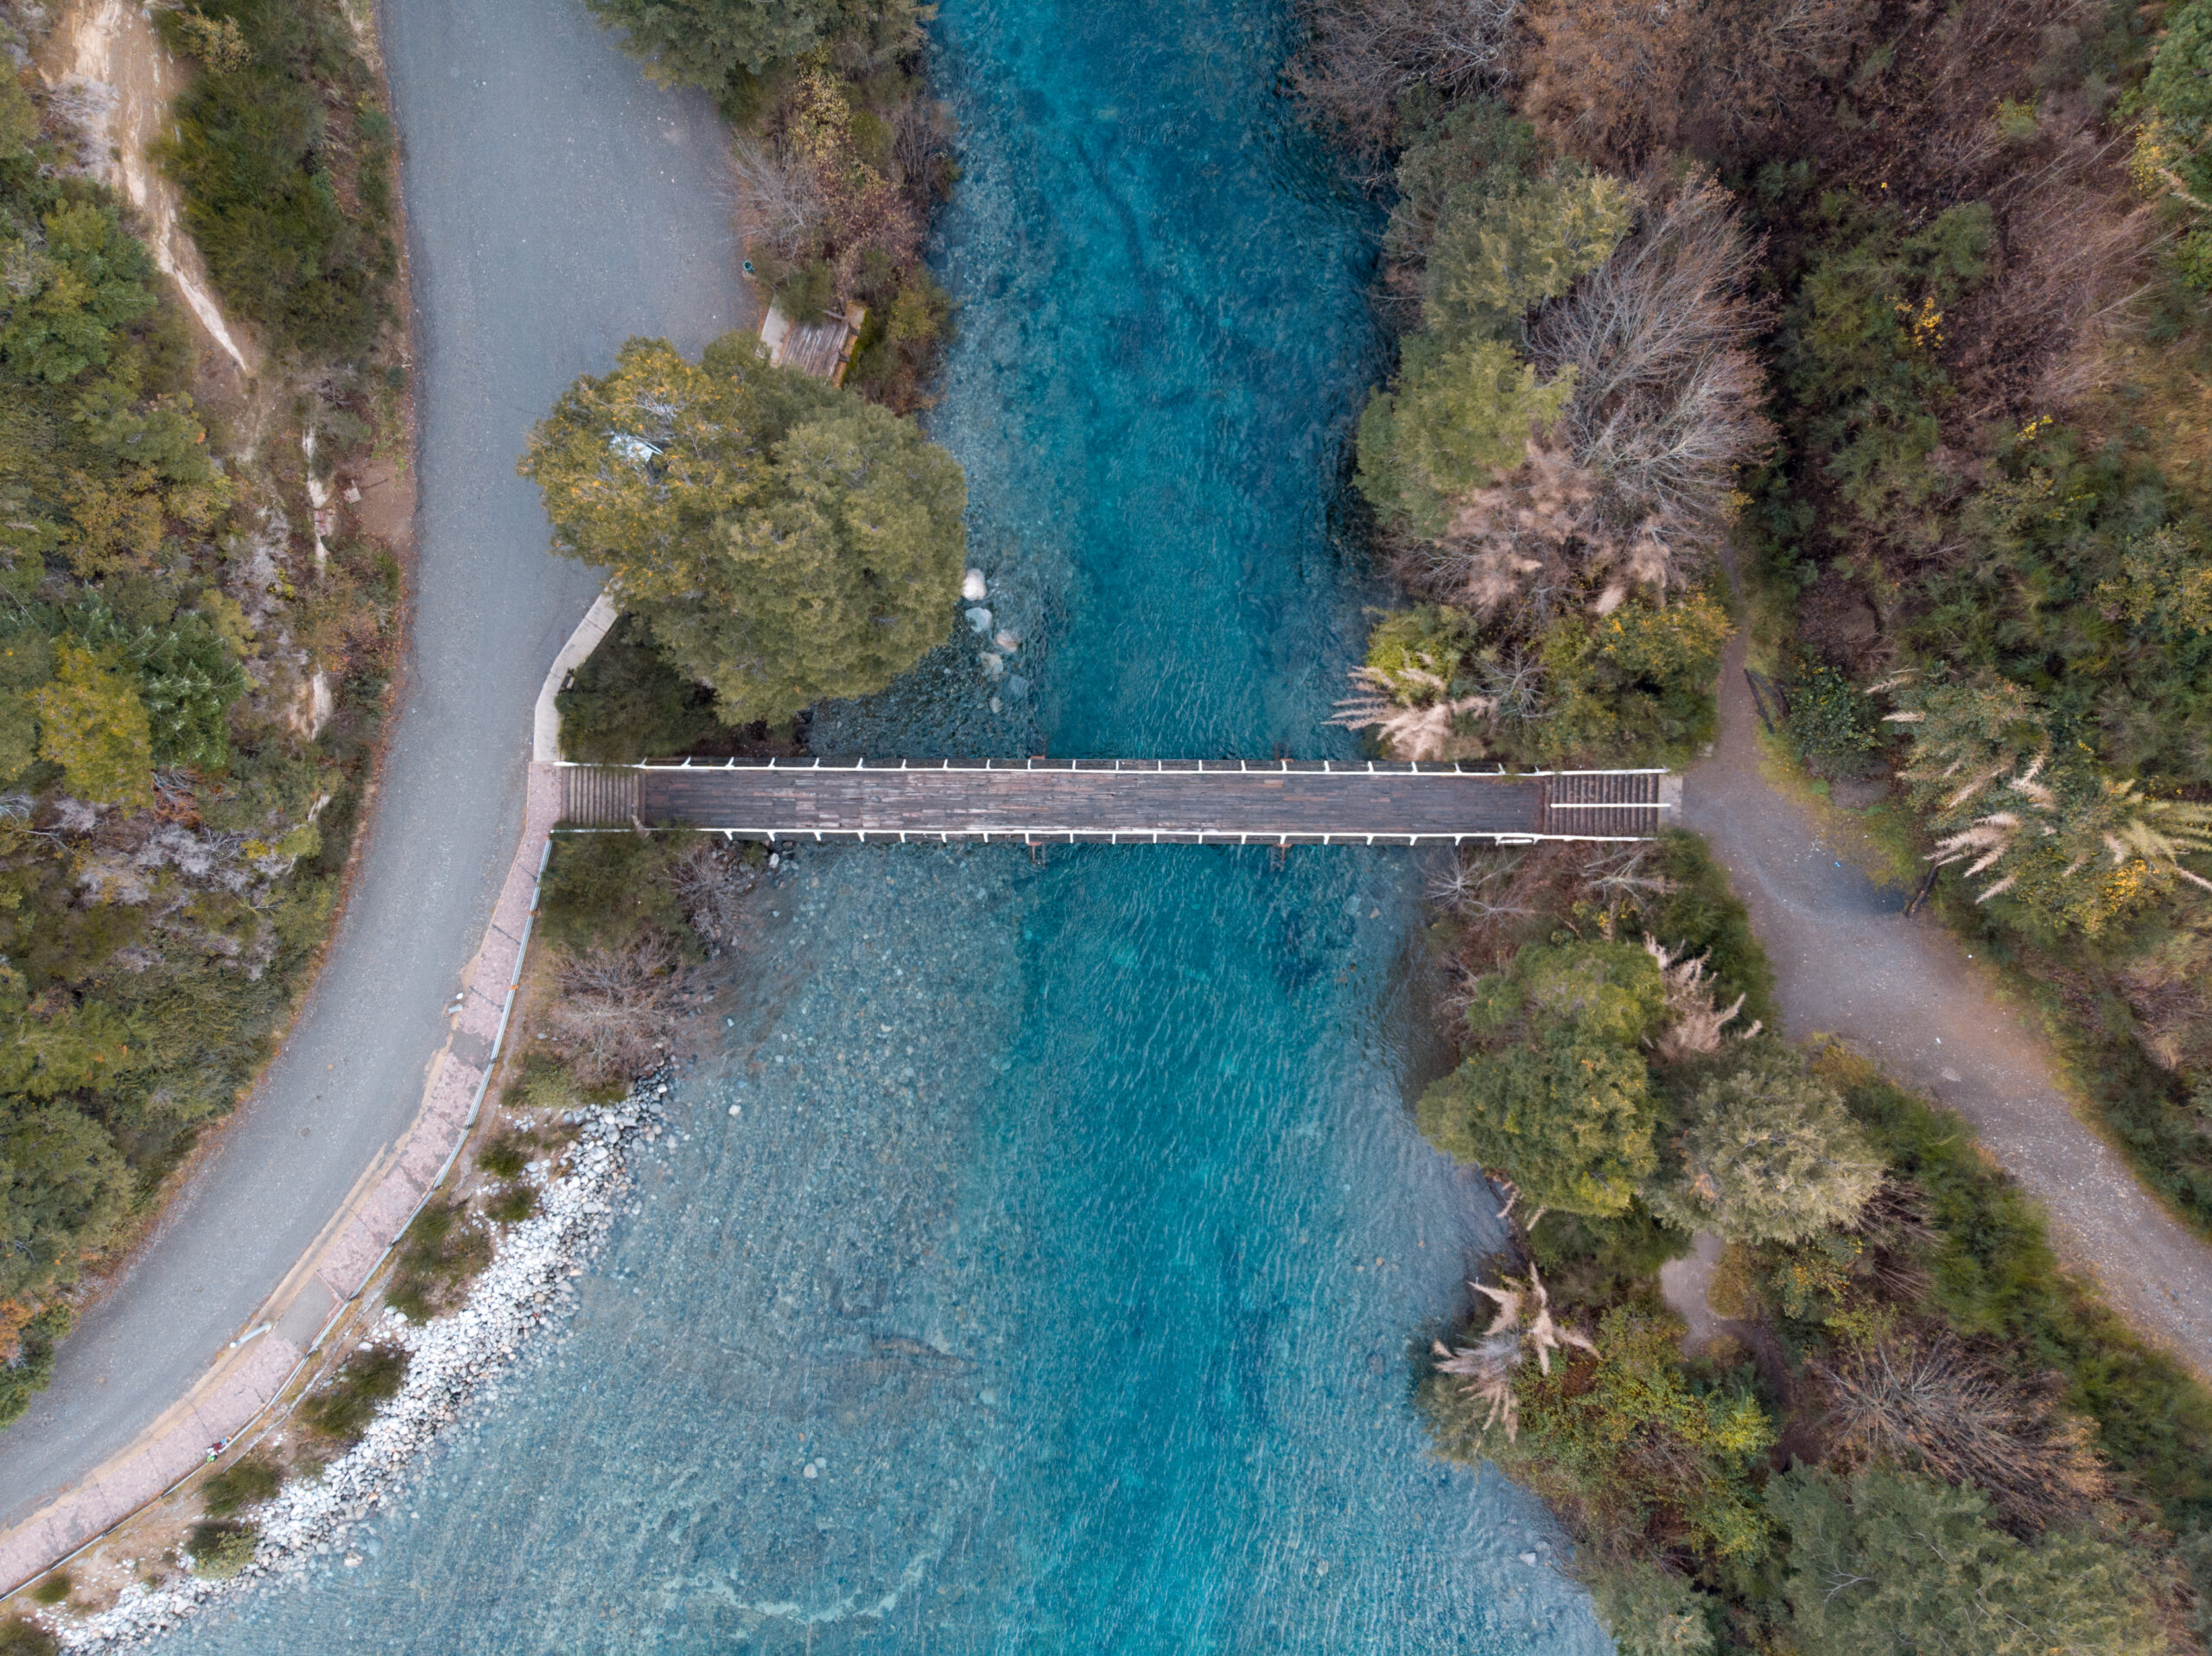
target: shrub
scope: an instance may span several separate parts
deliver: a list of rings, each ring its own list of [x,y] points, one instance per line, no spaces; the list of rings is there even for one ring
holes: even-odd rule
[[[1599,1619],[1613,1640],[1618,1656],[1703,1656],[1717,1648],[1711,1620],[1717,1603],[1678,1575],[1643,1558],[1604,1563],[1588,1570],[1587,1577]]]
[[[1866,1063],[1831,1046],[1817,1062],[1897,1177],[1920,1194],[1931,1237],[1909,1252],[1925,1280],[1922,1303],[1961,1336],[2004,1355],[2013,1375],[2029,1380],[2054,1371],[2065,1377],[2064,1405],[2096,1423],[2098,1446],[2129,1486],[2153,1501],[2175,1531],[2212,1519],[2212,1397],[2169,1356],[2136,1336],[2090,1290],[2060,1269],[2040,1212],[2009,1177],[1986,1163],[1962,1120],[1886,1082]]]
[[[1808,1072],[1799,1055],[1769,1040],[1738,1046],[1725,1072],[1704,1082],[1681,1115],[1669,1167],[1641,1193],[1655,1216],[1682,1230],[1716,1229],[1725,1239],[1749,1243],[1800,1241],[1826,1230],[1851,1225],[1879,1183],[1883,1169],[1830,1083]]]
[[[272,1459],[262,1455],[251,1455],[238,1460],[204,1482],[201,1491],[207,1513],[213,1518],[229,1518],[243,1508],[273,1497],[282,1486],[285,1476],[283,1467]]]
[[[350,1356],[333,1378],[301,1401],[298,1416],[313,1429],[347,1444],[358,1441],[375,1416],[378,1405],[399,1393],[412,1359],[403,1346],[364,1346]]]
[[[208,48],[205,31],[193,33],[185,20],[194,16],[225,26],[218,38],[239,41],[242,58],[219,47],[175,100],[175,135],[158,149],[158,158],[185,194],[185,220],[226,304],[268,328],[279,342],[321,358],[357,357],[372,344],[384,316],[383,289],[397,266],[390,230],[390,126],[366,105],[371,82],[353,50],[346,23],[325,0],[203,0],[196,14],[168,13],[171,43],[184,51]],[[331,130],[337,120],[353,126],[351,136]]]
[[[477,1168],[496,1177],[510,1179],[522,1173],[531,1157],[535,1145],[534,1137],[527,1133],[510,1130],[492,1139],[479,1152],[475,1159]]]
[[[226,1580],[239,1575],[251,1564],[260,1535],[257,1526],[249,1523],[210,1520],[194,1526],[184,1548],[196,1574],[211,1580]]]
[[[688,935],[681,907],[667,874],[689,842],[680,834],[596,834],[557,836],[541,886],[538,930],[541,938],[560,949],[572,952],[595,947],[620,953],[655,942],[675,942]]]
[[[1700,834],[1672,828],[1661,830],[1658,843],[1661,890],[1639,895],[1634,920],[1640,930],[1659,938],[1687,957],[1703,957],[1716,997],[1724,1003],[1741,994],[1745,1001],[1740,1017],[1777,1031],[1780,1020],[1771,965],[1751,926],[1745,904],[1732,892],[1726,875]]]
[[[1486,1454],[1504,1471],[1567,1513],[1601,1551],[1647,1551],[1654,1536],[1688,1543],[1713,1558],[1753,1559],[1770,1538],[1754,1480],[1776,1436],[1773,1423],[1757,1399],[1739,1384],[1696,1374],[1680,1358],[1680,1323],[1616,1308],[1601,1319],[1597,1336],[1598,1357],[1554,1362],[1549,1374],[1517,1371],[1520,1432],[1509,1443],[1483,1437],[1465,1397],[1446,1375],[1430,1379],[1421,1396],[1445,1451],[1464,1458]]]
[[[1873,701],[1836,669],[1824,663],[1800,662],[1787,676],[1787,734],[1800,759],[1820,776],[1847,778],[1862,777],[1875,768],[1884,742]]]
[[[501,1102],[510,1108],[564,1110],[577,1107],[585,1101],[585,1092],[567,1064],[556,1055],[535,1044],[521,1057],[517,1074],[504,1091]]]
[[[546,1032],[579,1080],[594,1086],[625,1082],[644,1075],[665,1060],[677,1019],[677,990],[668,952],[653,942],[642,942],[625,949],[591,949],[563,957],[555,969],[559,994],[543,1014]]]
[[[11,1617],[0,1621],[0,1656],[57,1656],[60,1646],[54,1636],[28,1619]]]

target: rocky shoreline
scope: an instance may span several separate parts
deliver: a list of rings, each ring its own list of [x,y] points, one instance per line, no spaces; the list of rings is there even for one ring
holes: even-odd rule
[[[401,1391],[380,1409],[359,1441],[315,1477],[296,1479],[247,1517],[261,1532],[251,1563],[227,1579],[186,1574],[157,1586],[131,1585],[111,1608],[84,1617],[48,1611],[37,1617],[67,1652],[93,1652],[143,1646],[204,1611],[336,1553],[350,1566],[359,1560],[346,1548],[353,1526],[378,1511],[467,1402],[495,1384],[533,1334],[574,1310],[574,1281],[604,1244],[617,1204],[631,1187],[630,1163],[637,1149],[665,1131],[666,1070],[641,1080],[620,1103],[563,1113],[560,1120],[576,1131],[563,1170],[535,1164],[527,1174],[538,1193],[537,1211],[502,1232],[493,1260],[474,1282],[464,1304],[451,1314],[416,1325],[387,1309],[371,1328],[370,1342],[403,1346],[411,1357]]]

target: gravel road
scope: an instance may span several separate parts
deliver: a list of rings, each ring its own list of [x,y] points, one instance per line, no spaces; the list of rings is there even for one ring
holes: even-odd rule
[[[1906,892],[1878,887],[1823,840],[1820,824],[1796,802],[1771,790],[1759,775],[1755,713],[1744,676],[1744,640],[1732,642],[1721,673],[1722,731],[1713,755],[1686,774],[1686,822],[1708,837],[1771,956],[1788,1032],[1796,1038],[1831,1032],[1877,1062],[1887,1075],[1954,1107],[1974,1126],[1985,1147],[2050,1211],[2061,1253],[2094,1271],[2109,1299],[2139,1329],[2212,1380],[2212,1249],[2169,1215],[2136,1182],[2123,1160],[2076,1117],[2056,1082],[2056,1062],[2033,1024],[1999,997],[1959,940],[1931,916],[1903,917]]]
[[[534,490],[512,470],[529,425],[578,372],[605,368],[629,334],[664,334],[688,352],[753,316],[739,281],[723,131],[705,99],[655,90],[574,0],[384,0],[382,28],[400,125],[410,233],[421,445],[416,614],[402,695],[364,860],[329,964],[267,1079],[172,1206],[155,1241],[61,1347],[54,1386],[0,1440],[0,1526],[16,1520],[126,1444],[186,1390],[275,1289],[375,1158],[410,1122],[447,1029],[442,1012],[482,932],[520,831],[534,698],[554,654],[598,590],[593,571],[551,558]]]

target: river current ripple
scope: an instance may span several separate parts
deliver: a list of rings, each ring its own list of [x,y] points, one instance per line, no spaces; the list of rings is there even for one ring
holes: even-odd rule
[[[767,893],[722,1035],[670,1101],[680,1134],[639,1165],[641,1185],[570,1325],[467,1412],[416,1484],[359,1532],[357,1569],[335,1558],[217,1614],[179,1640],[208,1653],[1052,1652],[1592,1652],[1605,1649],[1538,1506],[1498,1478],[1430,1459],[1409,1395],[1410,1352],[1462,1304],[1461,1280],[1497,1233],[1483,1191],[1421,1143],[1404,1102],[1436,1056],[1423,1044],[1418,859],[1406,851],[1060,848],[1036,865],[1016,847],[807,849]],[[1353,416],[1378,359],[1362,295],[1372,276],[1376,216],[1300,129],[1278,86],[1291,36],[1276,0],[950,0],[934,28],[937,73],[959,123],[963,177],[932,260],[962,308],[933,430],[969,470],[975,560],[990,576],[992,625],[1024,640],[996,681],[968,633],[883,698],[823,713],[820,752],[1315,757],[1353,751],[1322,723],[1376,595],[1330,527]]]

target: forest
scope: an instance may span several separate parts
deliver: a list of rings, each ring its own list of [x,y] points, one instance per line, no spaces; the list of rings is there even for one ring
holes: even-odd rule
[[[2100,1126],[2170,1207],[2212,1235],[2212,640],[2203,405],[2212,257],[2212,3],[2113,5],[2100,0],[1699,0],[1659,8],[1622,0],[1309,0],[1291,92],[1389,206],[1377,301],[1398,356],[1359,422],[1356,479],[1380,555],[1411,602],[1377,619],[1339,718],[1401,758],[1493,758],[1516,765],[1686,763],[1712,739],[1721,647],[1745,629],[1779,762],[1815,796],[1850,784],[1895,873],[2003,968],[2057,1034]],[[1539,853],[1465,865],[1443,891],[1439,933],[1463,984],[1451,1011],[1465,1063],[1422,1099],[1421,1125],[1439,1146],[1511,1179],[1523,1243],[1476,1328],[1438,1349],[1422,1393],[1446,1452],[1491,1457],[1550,1499],[1580,1540],[1601,1612],[1624,1651],[2195,1648],[2212,1629],[2206,1395],[2059,1270],[2031,1210],[1942,1116],[1836,1048],[1806,1054],[1780,1042],[1758,946],[1696,842],[1681,836],[1640,859]],[[1709,1298],[1730,1332],[1688,1361],[1655,1276],[1701,1229],[1726,1240]]]
[[[404,360],[388,347],[391,130],[342,16],[329,5],[216,3],[160,16],[171,48],[199,66],[162,155],[228,314],[254,325],[271,358],[257,394],[204,393],[192,327],[86,152],[82,130],[27,66],[0,81],[0,1013],[9,1034],[0,1056],[0,1424],[15,1418],[44,1380],[82,1274],[138,1235],[203,1126],[228,1112],[269,1051],[324,941],[350,844],[397,638],[404,575],[389,548],[316,525],[316,509],[403,420]],[[0,29],[13,64],[24,66],[35,17],[10,13]]]

